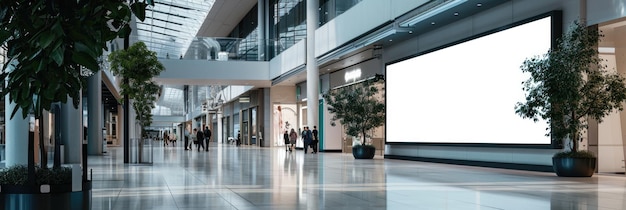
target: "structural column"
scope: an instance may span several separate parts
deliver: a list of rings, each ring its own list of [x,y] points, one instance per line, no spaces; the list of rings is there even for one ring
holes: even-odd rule
[[[218,138],[215,140],[218,142],[224,143],[224,139],[222,136],[223,131],[222,116],[222,114],[223,110],[222,107],[218,108],[216,115],[217,123],[217,128],[216,130],[212,130],[214,138]]]
[[[196,103],[198,100],[198,88],[200,87],[193,85],[195,86],[190,86],[192,94],[191,99],[191,105],[190,110],[191,116],[190,116],[192,124],[191,125],[190,131],[191,135],[195,135],[195,133],[193,133],[193,129],[196,128],[198,128],[198,123],[202,123],[201,122],[197,122],[195,121],[195,117],[197,113],[195,112],[196,110],[197,105]],[[191,137],[190,140],[191,142]]]
[[[9,94],[5,98],[5,104],[7,105],[5,109],[5,141],[6,167],[17,165],[28,165],[28,141],[29,123],[28,119],[24,119],[20,108],[11,120],[11,114],[13,110],[17,105],[9,102]]]
[[[307,34],[306,45],[306,56],[307,86],[307,125],[312,129],[313,126],[318,126],[319,114],[319,71],[315,55],[315,31],[318,25],[318,0],[306,0],[306,11],[307,16],[306,21],[306,30]]]
[[[81,164],[82,146],[83,133],[82,114],[82,103],[83,102],[79,103],[78,109],[73,106],[72,102],[72,98],[68,97],[67,103],[63,103],[61,106],[61,141],[64,146],[64,156],[65,163],[76,164]]]
[[[103,152],[102,121],[102,84],[102,73],[99,71],[93,75],[89,77],[87,82],[88,94],[87,98],[88,114],[88,127],[87,131],[88,143],[88,151],[87,151],[89,155],[101,155]]]
[[[613,32],[610,36],[612,36],[614,40],[616,68],[617,72],[622,75],[626,74],[626,40],[620,37],[626,37],[626,26],[620,26],[622,27],[615,28]],[[621,133],[622,140],[623,144],[623,152],[624,156],[621,156],[622,160],[626,160],[626,111],[620,111]]]

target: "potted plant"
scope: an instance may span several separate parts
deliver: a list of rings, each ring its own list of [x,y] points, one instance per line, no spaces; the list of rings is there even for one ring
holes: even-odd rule
[[[334,126],[337,119],[345,128],[347,135],[361,138],[360,144],[353,146],[353,156],[357,159],[371,159],[374,157],[376,148],[367,142],[368,132],[377,127],[383,125],[385,118],[385,104],[379,94],[379,87],[384,81],[381,75],[376,75],[373,79],[367,80],[363,82],[349,85],[341,88],[331,90],[324,94],[323,97],[328,105],[328,110],[333,116],[331,119],[331,125]]]
[[[526,101],[517,103],[515,110],[521,117],[535,120],[542,119],[547,120],[549,134],[555,142],[567,145],[564,150],[553,155],[553,167],[558,176],[589,177],[595,172],[596,158],[594,154],[588,151],[580,150],[579,145],[590,118],[599,122],[613,110],[623,110],[622,102],[626,101],[626,90],[624,77],[614,72],[607,71],[598,55],[597,44],[602,36],[597,29],[590,29],[575,21],[570,28],[557,42],[557,46],[541,56],[526,59],[521,66],[521,70],[530,74],[530,78],[522,83],[523,89],[526,93]]]
[[[115,51],[109,55],[110,68],[113,75],[121,77],[125,82],[120,84],[121,94],[126,95],[133,100],[132,105],[136,113],[136,120],[141,128],[141,136],[145,136],[145,127],[150,126],[152,122],[152,114],[151,112],[155,105],[160,88],[152,79],[160,74],[166,68],[159,62],[155,52],[148,50],[146,46],[143,42],[137,42],[125,50]]]
[[[0,97],[8,97],[10,103],[17,105],[11,111],[11,119],[19,112],[23,118],[27,118],[31,113],[42,122],[43,111],[54,109],[54,104],[65,103],[71,98],[72,103],[77,109],[81,98],[81,92],[85,86],[87,76],[99,70],[98,60],[107,48],[107,43],[118,37],[127,37],[130,33],[130,22],[133,14],[143,21],[146,5],[153,5],[152,0],[79,1],[20,0],[0,2],[0,46],[6,48],[7,62],[3,67],[0,79],[4,81]],[[39,185],[46,182],[38,181],[46,178],[39,176],[67,178],[64,174],[68,171],[60,167],[59,153],[55,151],[55,160],[53,170],[47,170],[47,154],[44,147],[40,149],[42,160],[38,170],[34,165],[34,135],[24,132],[24,137],[28,136],[28,151],[28,165],[4,170],[1,176],[18,174],[25,170],[27,179],[17,182],[8,181],[4,183],[22,186],[26,189],[38,189],[34,191],[12,191],[2,186],[0,194],[15,193],[39,193]],[[43,141],[42,131],[39,140]],[[57,172],[59,176],[50,176]],[[8,204],[4,207],[11,208]]]

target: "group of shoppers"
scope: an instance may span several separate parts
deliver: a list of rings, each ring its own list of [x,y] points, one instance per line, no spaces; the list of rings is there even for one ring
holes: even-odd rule
[[[175,134],[173,133],[168,133],[166,130],[163,135],[163,138],[164,142],[163,146],[168,146],[170,142],[175,148],[175,145],[177,138]]]
[[[303,141],[304,145],[304,153],[307,154],[308,152],[308,147],[312,147],[312,153],[317,153],[318,149],[318,141],[319,143],[318,131],[315,125],[312,130],[310,130],[308,126],[305,126],[300,135]],[[283,137],[286,148],[286,151],[293,152],[298,136],[298,132],[297,134],[293,128],[289,131],[291,132],[285,131]]]
[[[196,128],[193,129],[193,133],[191,135],[188,130],[185,129],[184,132],[185,149],[183,150],[192,150],[194,146],[190,145],[191,143],[196,144],[197,149],[198,151],[202,151],[203,150],[208,152],[209,150],[209,145],[210,139],[212,134],[207,125],[204,129],[205,130],[200,130]],[[190,143],[189,139],[193,139]]]

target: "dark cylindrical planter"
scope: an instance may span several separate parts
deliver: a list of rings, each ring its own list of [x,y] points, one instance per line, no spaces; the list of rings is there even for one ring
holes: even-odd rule
[[[0,210],[52,210],[61,209],[76,210],[91,209],[92,197],[92,185],[91,181],[84,181],[82,191],[72,192],[71,184],[61,185],[50,185],[50,192],[44,193],[41,192],[41,186],[7,185],[2,185],[0,193]]]
[[[65,209],[74,210],[91,209],[91,190],[83,191],[59,193],[39,194],[41,193],[33,194],[0,194],[0,200],[2,203],[0,206],[0,210],[42,210]]]
[[[558,176],[567,177],[591,177],[595,173],[596,165],[596,158],[583,158],[561,157],[553,157],[553,166],[554,170]]]
[[[373,159],[373,158],[375,155],[375,151],[376,151],[375,147],[365,146],[355,146],[352,148],[352,152],[355,159]]]

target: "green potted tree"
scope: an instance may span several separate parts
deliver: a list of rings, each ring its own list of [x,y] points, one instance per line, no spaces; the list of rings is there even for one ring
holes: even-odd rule
[[[10,110],[12,119],[19,111],[24,119],[31,114],[40,120],[44,109],[50,111],[55,103],[66,103],[70,97],[73,105],[78,108],[87,75],[100,70],[98,61],[107,47],[107,43],[118,37],[127,37],[130,33],[130,22],[133,14],[143,21],[146,5],[153,5],[152,0],[61,1],[57,0],[16,0],[12,1],[0,1],[0,45],[6,48],[7,62],[3,67],[0,79],[4,81],[0,97],[8,97],[10,102],[16,105],[14,109]],[[66,170],[59,168],[61,163],[55,160],[54,170],[47,171],[47,154],[44,147],[41,148],[42,158],[41,165],[36,169],[34,161],[34,137],[25,132],[24,137],[28,136],[28,151],[20,151],[28,153],[28,165],[24,167],[17,166],[5,171],[7,173],[0,175],[0,180],[5,180],[2,184],[22,186],[21,190],[11,191],[2,186],[0,194],[15,193],[41,193],[38,185],[52,182],[42,181],[40,176],[55,177],[51,173],[64,173],[57,177],[66,178]],[[24,169],[27,176],[27,180],[11,179],[4,179],[8,176],[20,174]],[[55,193],[54,187],[50,187],[50,192]]]
[[[141,126],[141,136],[145,136],[145,127],[151,125],[152,121],[152,114],[151,112],[155,105],[160,89],[158,85],[152,79],[159,75],[166,68],[159,62],[155,52],[148,50],[146,46],[143,42],[137,42],[125,50],[115,51],[109,55],[110,69],[113,74],[122,78],[125,82],[120,84],[121,94],[128,94],[129,99],[133,100],[132,105],[136,113],[136,122]]]
[[[381,75],[377,75],[372,79],[359,83],[353,84],[340,88],[331,90],[324,94],[323,97],[328,105],[328,110],[333,116],[331,119],[331,125],[336,126],[335,121],[339,120],[344,127],[347,135],[361,138],[360,144],[353,146],[353,156],[357,159],[371,159],[374,157],[376,148],[372,145],[367,143],[368,132],[375,128],[383,125],[385,118],[385,105],[379,92],[379,84],[385,83]]]
[[[530,74],[530,78],[522,83],[523,89],[526,93],[526,101],[517,103],[515,110],[521,117],[535,120],[542,119],[547,120],[549,133],[554,141],[566,146],[563,151],[556,153],[553,157],[553,167],[558,176],[589,177],[595,172],[596,164],[596,158],[593,153],[578,148],[588,124],[588,119],[595,119],[598,123],[613,110],[623,110],[622,102],[626,101],[626,89],[624,77],[614,72],[607,71],[598,55],[597,45],[602,36],[597,29],[590,29],[575,21],[570,28],[557,42],[556,48],[550,50],[544,55],[526,59],[521,66],[521,70]]]

